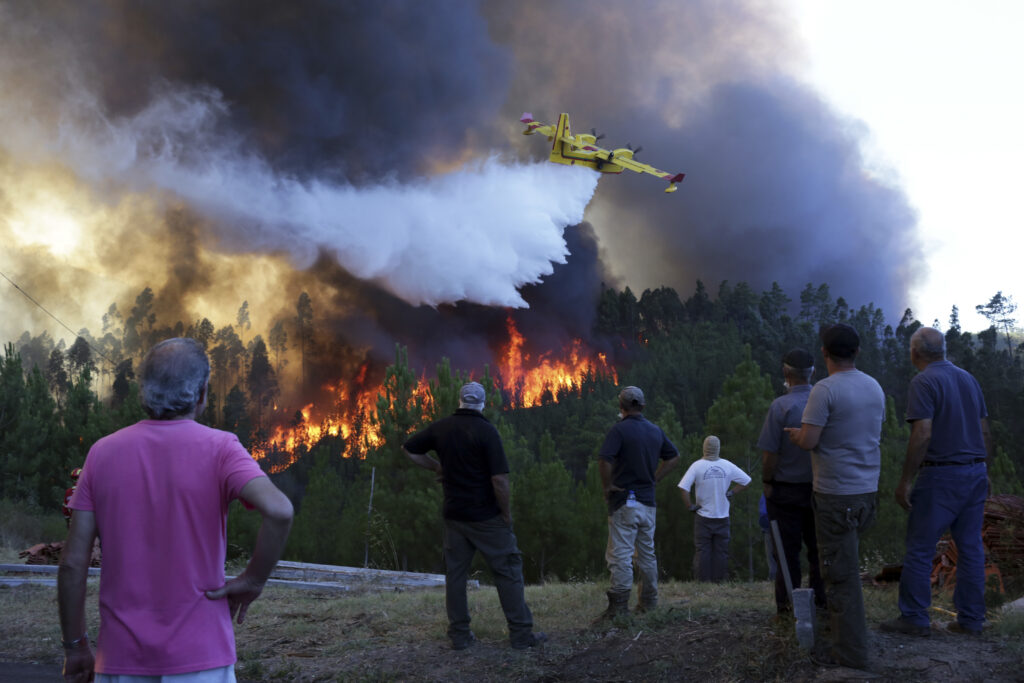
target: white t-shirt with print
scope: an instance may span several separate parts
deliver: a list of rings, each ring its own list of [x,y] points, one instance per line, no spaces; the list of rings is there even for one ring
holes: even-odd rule
[[[678,485],[681,489],[694,492],[694,502],[701,507],[696,513],[704,517],[716,519],[729,517],[730,501],[725,494],[734,481],[746,487],[752,479],[734,464],[723,458],[712,460],[701,458],[693,463],[687,470]]]

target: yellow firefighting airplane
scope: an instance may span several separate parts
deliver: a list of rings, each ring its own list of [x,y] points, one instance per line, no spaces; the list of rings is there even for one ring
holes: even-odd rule
[[[628,147],[609,150],[596,146],[596,141],[602,137],[595,134],[572,134],[570,130],[569,117],[567,113],[562,113],[556,126],[546,125],[534,120],[531,113],[524,113],[520,119],[527,127],[523,134],[528,135],[540,132],[553,142],[549,160],[555,163],[586,166],[602,173],[621,173],[625,169],[640,173],[648,173],[669,182],[669,186],[664,192],[671,193],[677,190],[677,184],[683,180],[684,173],[671,174],[634,160],[632,156],[641,149],[633,149]]]

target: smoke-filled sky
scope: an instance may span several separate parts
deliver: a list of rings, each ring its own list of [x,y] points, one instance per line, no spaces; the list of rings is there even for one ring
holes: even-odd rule
[[[714,292],[723,279],[767,290],[776,281],[796,300],[804,284],[825,282],[854,306],[871,302],[897,320],[926,269],[915,209],[898,183],[863,158],[868,127],[836,110],[801,77],[803,51],[788,4],[772,2],[558,0],[282,2],[241,0],[170,2],[91,1],[0,4],[0,269],[75,327],[93,326],[112,300],[128,306],[141,287],[153,286],[163,311],[186,320],[218,313],[230,319],[242,300],[249,300],[257,328],[293,308],[299,291],[309,290],[323,315],[362,343],[385,347],[399,325],[463,327],[466,316],[491,317],[490,307],[543,307],[571,327],[587,323],[563,314],[592,300],[601,281],[642,289],[669,284],[686,297],[700,278]],[[650,176],[607,176],[547,163],[544,138],[520,136],[523,111],[546,123],[569,111],[575,130],[599,129],[607,146],[644,145],[640,160],[687,177],[673,196]],[[3,337],[41,327],[43,319],[8,287],[1,300]],[[420,305],[458,304],[436,312]]]

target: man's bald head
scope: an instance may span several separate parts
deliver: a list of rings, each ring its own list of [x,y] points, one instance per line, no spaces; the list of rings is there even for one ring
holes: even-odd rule
[[[912,353],[916,353],[921,359],[930,362],[945,360],[946,348],[944,335],[937,329],[930,327],[922,327],[913,333],[910,340],[910,346]]]

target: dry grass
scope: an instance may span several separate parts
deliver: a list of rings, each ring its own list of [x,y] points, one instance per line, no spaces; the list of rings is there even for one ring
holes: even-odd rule
[[[662,586],[660,609],[593,627],[591,620],[605,607],[604,584],[574,583],[527,587],[527,597],[538,629],[548,632],[552,641],[535,651],[512,651],[495,590],[486,586],[469,594],[474,631],[480,642],[466,652],[452,652],[447,641],[443,590],[339,594],[271,586],[253,606],[245,623],[236,627],[240,681],[447,681],[678,680],[699,675],[702,680],[810,680],[819,674],[807,654],[798,648],[791,625],[775,624],[772,586],[765,582],[714,585],[671,582]],[[59,639],[54,588],[24,587],[0,588],[0,660],[58,663]],[[888,666],[907,658],[922,642],[932,648],[919,657],[923,661],[947,660],[944,679],[932,667],[893,675],[904,680],[947,680],[950,670],[962,679],[980,674],[943,649],[964,649],[954,636],[943,634],[930,639],[890,641],[875,635],[883,650],[876,656]],[[1019,669],[1021,618],[1006,618],[982,641],[988,661],[980,676],[990,680],[1011,680]],[[896,615],[896,586],[865,587],[865,601],[870,625]],[[88,616],[91,632],[97,628],[96,586],[89,587]],[[940,596],[937,606],[948,610],[948,601]],[[937,610],[936,619],[949,618]]]

